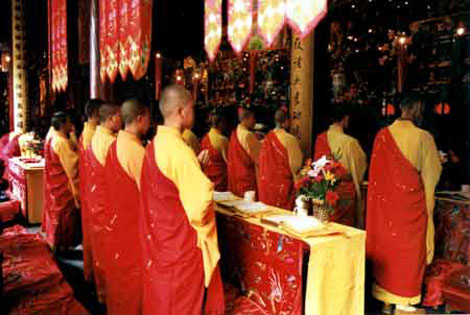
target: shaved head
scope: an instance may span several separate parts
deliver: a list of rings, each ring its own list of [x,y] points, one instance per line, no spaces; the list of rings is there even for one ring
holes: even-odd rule
[[[281,125],[285,123],[289,118],[289,117],[288,113],[284,110],[282,109],[278,109],[275,114],[275,123],[279,125]]]
[[[174,111],[180,107],[186,107],[191,100],[192,102],[192,97],[189,91],[183,87],[179,85],[170,85],[165,88],[162,93],[159,106],[161,112],[164,118],[166,118],[173,114]]]
[[[137,120],[138,116],[142,116],[146,114],[148,110],[148,108],[144,103],[137,99],[131,99],[124,102],[121,108],[122,115],[124,123],[126,126],[131,124],[135,122]]]
[[[246,119],[253,117],[254,117],[254,115],[253,111],[250,110],[245,108],[240,108],[238,114],[239,121],[241,122]]]
[[[110,102],[106,102],[99,107],[99,111],[100,121],[101,124],[105,122],[110,118],[116,115],[120,112],[120,108],[119,104],[114,103]]]

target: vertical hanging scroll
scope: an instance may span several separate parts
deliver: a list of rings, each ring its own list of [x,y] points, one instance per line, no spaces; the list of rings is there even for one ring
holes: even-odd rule
[[[253,0],[228,0],[228,39],[231,45],[236,53],[240,53],[247,42],[250,36],[252,28],[253,10]]]
[[[24,8],[25,4],[24,0],[13,0],[12,3],[12,72],[13,112],[12,118],[14,130],[18,132],[24,132],[27,126],[28,118],[28,107],[27,88],[25,56],[25,33]]]
[[[222,37],[222,0],[206,0],[205,3],[204,27],[205,32],[205,36],[204,40],[206,52],[210,61],[214,60],[220,45]]]

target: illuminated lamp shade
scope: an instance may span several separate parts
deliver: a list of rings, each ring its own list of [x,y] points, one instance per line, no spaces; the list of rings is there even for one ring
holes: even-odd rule
[[[308,35],[318,24],[326,15],[328,10],[328,0],[290,0],[286,2],[286,13],[289,24],[294,31],[302,38]]]
[[[206,52],[210,61],[214,60],[221,43],[222,35],[222,0],[205,0],[204,28],[205,33],[204,36],[204,44]]]
[[[236,53],[240,53],[247,42],[250,36],[252,27],[253,5],[252,0],[228,0],[228,39],[232,47]]]
[[[435,107],[435,113],[439,115],[446,115],[450,114],[450,105],[447,103],[437,103]]]
[[[258,5],[258,27],[260,35],[262,36],[267,46],[270,46],[284,25],[285,21],[285,0],[259,0]]]

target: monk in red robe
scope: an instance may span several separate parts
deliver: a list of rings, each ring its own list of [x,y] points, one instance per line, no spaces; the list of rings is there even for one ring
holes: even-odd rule
[[[228,157],[228,187],[231,192],[240,197],[244,197],[245,192],[250,191],[256,191],[257,187],[256,179],[257,175],[258,159],[261,143],[257,138],[250,130],[254,128],[256,122],[254,113],[250,110],[245,108],[239,108],[239,120],[240,122],[237,128],[232,134],[230,138]]]
[[[193,101],[190,93],[181,86],[173,85],[164,89],[160,101],[160,109],[164,119],[164,125],[158,127],[157,134],[146,150],[141,179],[143,255],[143,314],[160,314],[164,315],[197,314],[217,314],[224,314],[224,303],[223,288],[218,267],[219,255],[216,224],[213,206],[213,185],[202,171],[195,153],[182,139],[183,129],[192,127],[194,116]]]
[[[89,166],[87,181],[87,189],[86,196],[88,200],[87,206],[90,214],[89,218],[90,228],[90,238],[92,247],[93,265],[93,273],[95,281],[98,299],[101,303],[105,303],[106,299],[106,272],[110,259],[108,249],[111,225],[113,224],[113,218],[111,210],[108,204],[108,192],[109,184],[106,179],[105,167],[109,150],[116,138],[115,134],[121,129],[122,125],[120,106],[116,104],[108,103],[104,103],[99,107],[100,124],[97,128],[92,138],[91,144],[88,150],[88,157],[87,162]]]
[[[348,127],[350,118],[348,114],[347,109],[343,106],[336,107],[333,113],[333,124],[329,127],[328,131],[317,136],[314,152],[314,160],[319,160],[323,155],[336,157],[347,172],[341,179],[340,184],[336,187],[336,191],[343,201],[338,203],[329,220],[351,226],[363,227],[363,211],[362,207],[360,186],[367,168],[367,163],[366,156],[358,141],[344,132]]]
[[[78,165],[78,153],[73,150],[73,146],[68,136],[72,127],[71,119],[64,112],[60,112],[53,115],[52,122],[55,132],[45,145],[45,156],[46,162],[45,173],[46,183],[50,196],[48,207],[44,209],[45,213],[43,217],[42,228],[46,235],[46,239],[53,249],[64,250],[77,245],[80,241],[78,208],[79,210],[79,190]]]
[[[221,192],[227,191],[228,187],[227,174],[227,158],[229,142],[227,138],[223,135],[227,130],[228,126],[226,118],[220,110],[216,110],[211,116],[212,124],[212,128],[204,137],[201,143],[201,149],[209,151],[209,161],[206,167],[202,168],[205,174],[214,184],[214,190]]]
[[[85,111],[87,118],[81,135],[79,139],[78,149],[80,158],[79,163],[80,188],[81,204],[81,216],[83,241],[82,239],[83,251],[84,277],[86,281],[91,281],[93,268],[92,251],[90,237],[90,229],[88,199],[86,194],[88,185],[87,182],[89,167],[87,160],[87,152],[99,121],[99,106],[103,104],[103,101],[95,99],[90,99],[85,106]]]
[[[376,137],[372,155],[369,180],[367,211],[367,256],[372,264],[374,281],[373,296],[384,302],[387,308],[392,304],[396,304],[397,309],[403,311],[416,311],[411,305],[420,303],[422,284],[426,263],[431,263],[433,258],[434,242],[433,212],[434,206],[434,192],[442,169],[437,149],[433,137],[427,132],[415,126],[415,122],[420,122],[424,106],[418,95],[409,95],[401,104],[402,116],[390,126],[381,130]]]
[[[273,206],[289,210],[293,210],[296,193],[294,186],[295,177],[302,165],[302,152],[297,139],[286,131],[290,125],[290,121],[287,111],[283,109],[278,109],[275,114],[275,118],[276,128],[268,134],[264,140],[260,151],[259,160],[259,171],[258,184],[259,200],[264,203]]]
[[[106,167],[106,179],[109,184],[108,197],[113,219],[110,234],[109,251],[112,258],[109,267],[107,281],[107,310],[109,314],[137,315],[142,313],[142,264],[140,216],[140,183],[141,171],[145,153],[145,149],[142,144],[141,139],[148,131],[150,124],[150,111],[144,104],[136,100],[130,100],[123,103],[121,110],[125,128],[118,133],[117,139],[110,148],[107,158]]]

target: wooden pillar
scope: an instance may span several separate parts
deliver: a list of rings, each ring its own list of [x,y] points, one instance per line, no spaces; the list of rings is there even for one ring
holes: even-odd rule
[[[26,4],[24,0],[13,0],[11,4],[12,6],[12,75],[13,109],[13,128],[15,132],[24,132],[27,130],[28,118],[28,94],[26,73],[25,46],[25,6]]]
[[[99,39],[99,0],[90,0],[90,65],[90,99],[99,98],[103,98],[104,93],[100,93],[101,87],[99,67],[100,67]]]
[[[294,35],[292,43],[291,54],[291,95],[290,110],[292,123],[291,127],[291,131],[299,140],[305,157],[311,157],[312,151],[312,133],[313,111],[313,82],[314,42],[314,36],[313,32],[302,40],[298,36]]]

